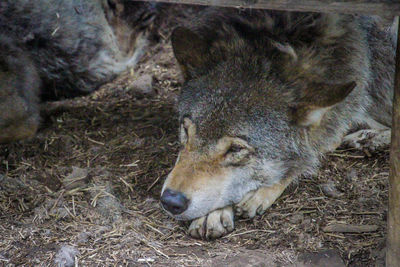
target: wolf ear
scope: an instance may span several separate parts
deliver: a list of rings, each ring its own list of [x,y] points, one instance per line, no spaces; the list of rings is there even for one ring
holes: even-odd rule
[[[195,72],[200,72],[206,68],[210,64],[209,51],[208,45],[206,41],[197,34],[191,30],[187,28],[183,27],[177,27],[173,32],[171,37],[171,41],[174,54],[183,72],[185,79],[190,79]]]
[[[343,101],[353,90],[357,85],[354,81],[349,83],[332,85],[330,84],[323,84],[321,83],[312,85],[310,89],[306,91],[304,95],[296,105],[292,109],[292,114],[294,122],[301,126],[318,126],[323,117],[327,111],[335,105]]]

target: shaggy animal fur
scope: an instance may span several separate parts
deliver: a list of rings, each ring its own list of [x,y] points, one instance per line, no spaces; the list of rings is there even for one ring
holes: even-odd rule
[[[9,47],[8,51],[19,49],[23,55],[2,53],[0,60],[3,69],[11,69],[19,83],[6,84],[7,71],[1,70],[0,101],[4,102],[2,106],[16,107],[6,111],[0,109],[0,142],[5,142],[25,138],[12,128],[7,128],[3,121],[8,120],[10,125],[21,118],[15,113],[13,109],[24,109],[20,102],[1,96],[9,92],[19,96],[23,95],[23,100],[29,108],[25,110],[26,116],[38,117],[36,105],[39,97],[42,101],[66,98],[88,94],[112,79],[127,68],[135,66],[143,53],[148,41],[156,11],[152,4],[120,0],[40,0],[36,1],[22,0],[6,0],[0,2],[0,45]],[[34,133],[38,123],[36,118],[35,127],[31,127],[30,131]],[[10,138],[1,138],[7,131]],[[16,68],[17,64],[23,67]],[[37,74],[41,82],[36,78]]]
[[[179,101],[179,108],[183,131],[183,148],[175,167],[165,182],[164,188],[183,193],[190,201],[187,210],[173,216],[178,219],[190,220],[203,216],[223,207],[238,204],[240,214],[247,213],[248,218],[267,209],[290,182],[299,175],[314,172],[323,153],[336,148],[350,128],[356,125],[383,126],[390,127],[391,103],[393,92],[395,37],[390,27],[383,27],[378,18],[361,16],[308,13],[221,9],[208,9],[195,22],[176,29],[171,37],[175,55],[182,68],[186,80]],[[242,140],[230,142],[222,149],[228,137]]]

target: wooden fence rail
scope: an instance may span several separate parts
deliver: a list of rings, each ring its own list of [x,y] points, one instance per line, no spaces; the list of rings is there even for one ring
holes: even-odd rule
[[[348,13],[369,14],[379,15],[387,17],[392,17],[400,15],[400,0],[331,0],[143,0],[145,1],[171,3],[187,4],[213,6],[230,7],[239,7],[261,9],[269,9],[293,11],[326,12]],[[139,0],[131,0],[135,2]]]

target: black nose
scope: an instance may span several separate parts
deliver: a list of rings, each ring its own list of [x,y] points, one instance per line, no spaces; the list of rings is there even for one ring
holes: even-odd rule
[[[187,208],[189,203],[189,201],[185,196],[183,193],[168,189],[166,189],[163,193],[161,197],[161,202],[164,208],[168,211],[175,215],[183,213]]]

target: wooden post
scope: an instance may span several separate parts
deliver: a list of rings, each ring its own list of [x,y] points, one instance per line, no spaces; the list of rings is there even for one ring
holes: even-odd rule
[[[386,265],[388,267],[400,267],[400,25],[398,28],[397,50],[396,57],[396,70],[394,88],[393,113],[390,157],[389,193],[388,223]]]

